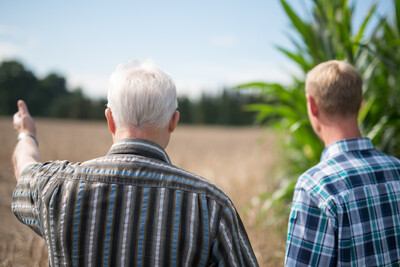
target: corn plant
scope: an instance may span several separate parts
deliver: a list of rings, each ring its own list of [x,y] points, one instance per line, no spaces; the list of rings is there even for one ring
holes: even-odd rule
[[[371,138],[377,147],[385,151],[400,154],[399,147],[399,110],[396,106],[399,101],[400,75],[398,67],[400,63],[400,40],[399,36],[400,20],[400,0],[394,0],[395,14],[392,23],[385,18],[379,18],[378,23],[371,25],[371,18],[376,15],[376,4],[372,4],[357,30],[353,28],[355,6],[344,0],[314,0],[310,18],[301,18],[285,0],[279,0],[293,28],[293,36],[289,36],[295,50],[290,50],[280,46],[276,48],[297,65],[303,74],[301,79],[293,75],[291,85],[287,85],[256,82],[240,85],[238,89],[255,89],[265,96],[266,103],[253,104],[245,107],[249,111],[257,112],[257,122],[281,131],[286,138],[284,145],[284,151],[288,166],[282,174],[280,189],[273,193],[267,193],[254,197],[253,203],[263,203],[259,217],[259,222],[263,221],[266,212],[272,207],[279,207],[277,215],[287,215],[297,178],[302,173],[318,162],[324,145],[313,132],[307,116],[306,102],[304,86],[306,73],[319,63],[333,59],[344,60],[355,66],[360,72],[363,79],[365,102],[360,112],[359,121],[363,134]]]
[[[359,119],[362,131],[369,137],[379,149],[400,158],[400,109],[398,106],[400,102],[400,71],[399,67],[400,63],[400,0],[394,0],[394,13],[387,19],[382,19],[380,31],[375,32],[377,38],[373,38],[373,45],[369,47],[371,56],[370,64],[373,70],[366,71],[364,75],[366,84],[364,95],[365,97],[365,105],[361,112]]]

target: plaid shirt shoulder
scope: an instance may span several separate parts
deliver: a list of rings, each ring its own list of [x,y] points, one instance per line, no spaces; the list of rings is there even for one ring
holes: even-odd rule
[[[391,266],[398,263],[400,259],[400,160],[376,150],[369,139],[365,138],[343,140],[332,144],[323,151],[320,163],[309,170],[300,177],[296,185],[291,212],[289,220],[285,265],[291,266]]]

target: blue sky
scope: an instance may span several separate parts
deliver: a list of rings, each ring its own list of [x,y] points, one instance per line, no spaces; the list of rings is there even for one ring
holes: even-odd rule
[[[0,0],[0,60],[18,59],[38,76],[43,76],[51,72],[56,72],[67,78],[70,88],[81,87],[87,95],[94,97],[106,96],[108,77],[119,63],[134,58],[142,61],[150,57],[174,78],[179,95],[197,96],[204,91],[215,91],[223,87],[256,80],[272,82],[284,82],[290,80],[290,74],[296,72],[295,67],[275,49],[275,45],[290,47],[287,35],[290,30],[288,21],[278,0],[230,1],[225,0],[185,1],[172,0],[168,1],[71,1],[29,0],[10,1]],[[289,0],[298,11],[304,13],[311,2],[310,0]],[[392,0],[380,0],[379,5],[379,12],[384,15],[391,6]],[[374,0],[358,0],[359,12],[361,16]]]

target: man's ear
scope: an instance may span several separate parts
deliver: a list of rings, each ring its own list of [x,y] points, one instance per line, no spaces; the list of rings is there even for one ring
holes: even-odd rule
[[[309,107],[309,111],[310,111],[312,116],[317,117],[318,115],[318,107],[315,100],[312,96],[307,93],[306,96]]]
[[[108,108],[105,110],[105,114],[107,121],[108,127],[111,133],[114,134],[115,134],[115,122],[113,118],[112,113],[110,108]]]
[[[172,133],[175,129],[178,123],[180,116],[180,115],[179,111],[176,110],[173,115],[170,121],[168,129],[169,133]]]

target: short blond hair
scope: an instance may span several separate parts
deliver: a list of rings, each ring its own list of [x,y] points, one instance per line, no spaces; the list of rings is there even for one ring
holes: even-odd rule
[[[361,105],[362,99],[362,80],[357,70],[349,64],[342,61],[332,60],[320,64],[315,67],[307,74],[306,83],[306,92],[314,98],[318,107],[325,113],[332,116],[337,116],[337,115],[346,117],[350,115],[357,115]]]

